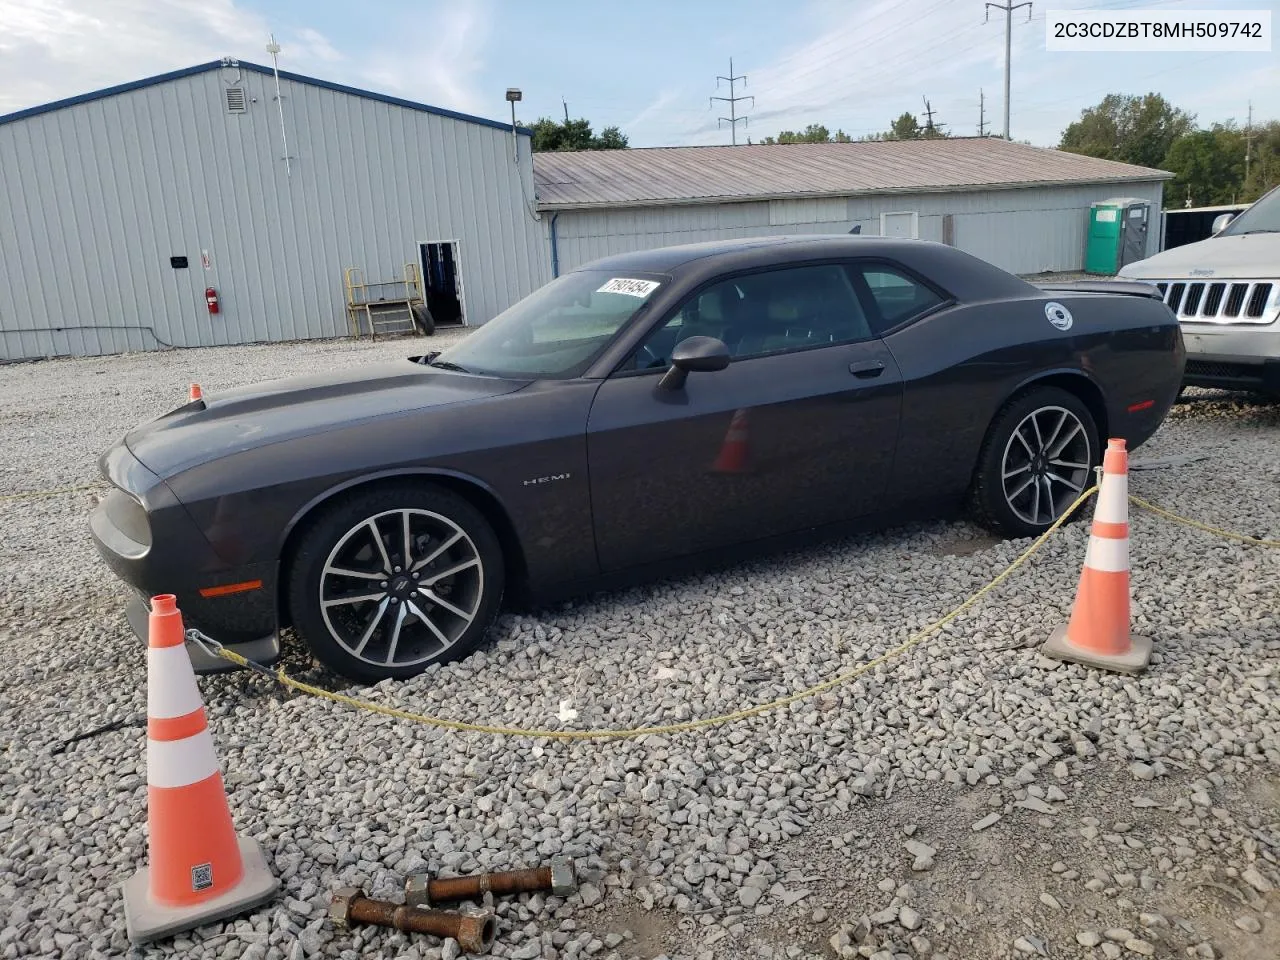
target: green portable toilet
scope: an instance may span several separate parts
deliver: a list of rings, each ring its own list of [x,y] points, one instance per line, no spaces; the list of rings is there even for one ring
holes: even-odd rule
[[[1147,257],[1147,240],[1150,216],[1150,205],[1148,201],[1136,198],[1114,198],[1091,204],[1085,254],[1085,273],[1097,275],[1114,276],[1122,266]]]

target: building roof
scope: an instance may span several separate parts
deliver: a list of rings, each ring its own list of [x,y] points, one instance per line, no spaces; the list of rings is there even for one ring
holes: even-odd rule
[[[212,61],[67,98],[0,116],[0,125],[113,96],[166,83],[189,76],[225,68],[234,68],[266,75],[274,75],[273,68],[241,60],[225,59]],[[281,79],[312,86],[457,120],[507,131],[513,129],[511,124],[480,117],[281,70],[278,75]],[[532,137],[532,130],[517,126],[517,132]]]
[[[549,210],[932,192],[1056,185],[1149,182],[1173,178],[1169,172],[990,138],[946,138],[942,139],[837,143],[650,148],[534,154],[534,166],[539,208]]]

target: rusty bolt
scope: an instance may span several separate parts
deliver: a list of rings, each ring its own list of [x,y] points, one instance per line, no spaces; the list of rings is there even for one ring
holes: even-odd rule
[[[353,888],[342,888],[333,894],[328,914],[335,924],[346,927],[362,924],[390,927],[406,932],[431,934],[440,938],[454,938],[467,953],[480,954],[488,952],[496,936],[497,923],[493,912],[481,912],[465,914],[436,911],[408,905],[402,905],[366,898],[360,890]]]
[[[419,907],[431,907],[430,886],[430,877],[425,874],[415,874],[408,877],[405,884],[405,902],[409,905]]]
[[[350,925],[350,909],[352,900],[362,895],[358,889],[350,887],[338,889],[332,896],[329,911],[329,917],[337,926],[346,927]]]
[[[405,903],[423,907],[442,902],[482,898],[485,893],[504,895],[539,892],[549,892],[558,897],[568,896],[578,888],[572,862],[567,858],[555,857],[547,867],[525,870],[473,875],[453,878],[433,878],[426,874],[415,874],[407,878],[405,885]]]
[[[562,857],[557,857],[552,859],[550,866],[552,882],[552,895],[559,897],[567,897],[577,891],[577,881],[572,861]]]

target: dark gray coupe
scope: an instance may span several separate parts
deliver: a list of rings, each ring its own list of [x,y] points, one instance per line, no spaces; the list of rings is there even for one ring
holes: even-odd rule
[[[325,665],[359,682],[408,676],[474,649],[505,598],[535,603],[768,545],[970,508],[980,521],[1010,536],[1044,531],[1087,485],[1108,436],[1139,446],[1156,430],[1179,392],[1185,354],[1177,321],[1152,286],[1111,281],[1039,288],[946,245],[843,236],[770,238],[667,248],[606,258],[559,277],[441,354],[208,394],[132,431],[100,461],[113,489],[91,515],[91,529],[104,558],[138,595],[128,607],[135,629],[145,629],[144,596],[174,592],[188,624],[258,660],[278,657],[278,631],[291,624]],[[191,649],[198,670],[219,665]]]

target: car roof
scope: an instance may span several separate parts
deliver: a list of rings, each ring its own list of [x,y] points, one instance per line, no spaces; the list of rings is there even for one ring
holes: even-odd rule
[[[726,266],[714,261],[757,260],[768,256],[769,252],[786,250],[789,259],[797,254],[805,256],[892,256],[906,249],[917,248],[928,241],[841,234],[831,235],[791,235],[720,240],[669,246],[608,256],[581,265],[577,270],[603,270],[619,272],[669,273],[695,261],[713,261],[702,266]]]

